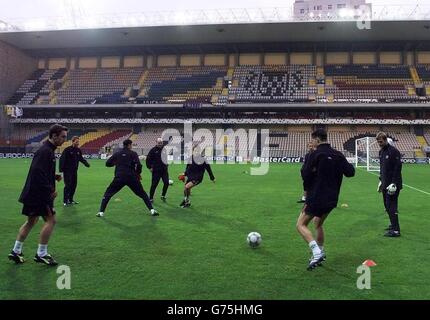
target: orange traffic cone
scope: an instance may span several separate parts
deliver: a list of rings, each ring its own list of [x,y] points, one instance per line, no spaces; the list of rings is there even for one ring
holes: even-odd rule
[[[372,267],[378,265],[372,260],[366,260],[361,264],[368,266],[368,267]]]

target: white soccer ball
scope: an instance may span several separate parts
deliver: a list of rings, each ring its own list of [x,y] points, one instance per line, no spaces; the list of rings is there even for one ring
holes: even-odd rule
[[[258,247],[261,243],[262,241],[262,239],[261,235],[257,232],[252,232],[248,234],[247,239],[248,244],[253,248],[254,248]]]
[[[173,185],[173,180],[169,180],[169,185]]]

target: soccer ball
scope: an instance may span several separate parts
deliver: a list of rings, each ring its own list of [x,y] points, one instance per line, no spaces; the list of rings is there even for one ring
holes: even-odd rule
[[[248,234],[247,239],[248,244],[253,248],[254,248],[258,247],[261,243],[262,239],[261,235],[257,232],[252,232]]]
[[[173,185],[173,180],[169,180],[169,185]]]

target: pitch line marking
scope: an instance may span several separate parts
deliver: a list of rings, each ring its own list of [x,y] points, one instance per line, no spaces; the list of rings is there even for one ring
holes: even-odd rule
[[[423,193],[430,196],[430,193],[427,192],[416,188],[403,183],[403,186],[405,186],[416,191]],[[371,172],[370,172],[366,170],[366,172],[370,173],[371,174],[379,177],[379,175],[375,173]],[[363,170],[365,169],[359,168]]]

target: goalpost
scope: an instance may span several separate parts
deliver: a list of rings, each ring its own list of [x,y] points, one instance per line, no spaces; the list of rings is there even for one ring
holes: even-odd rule
[[[357,168],[366,168],[367,171],[380,171],[379,156],[379,151],[380,149],[375,137],[365,137],[361,138],[355,140],[355,164]]]

